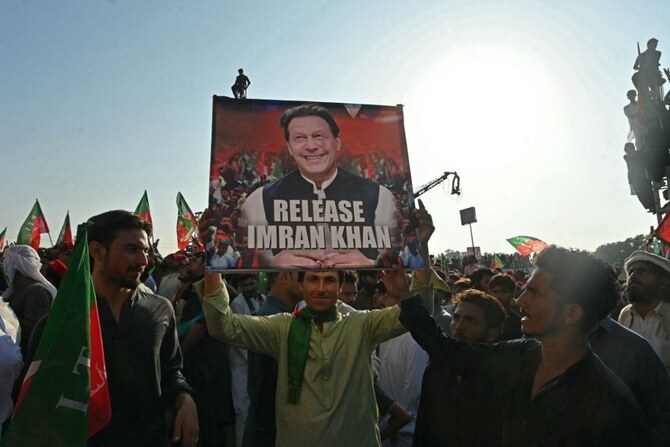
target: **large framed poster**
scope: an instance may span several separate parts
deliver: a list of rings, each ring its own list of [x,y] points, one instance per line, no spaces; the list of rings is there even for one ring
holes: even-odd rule
[[[400,263],[407,269],[423,268],[413,214],[414,203],[404,127],[402,106],[363,105],[250,99],[240,100],[215,96],[213,102],[213,121],[209,199],[217,230],[206,246],[209,271],[301,270],[306,269],[364,269],[387,268]]]

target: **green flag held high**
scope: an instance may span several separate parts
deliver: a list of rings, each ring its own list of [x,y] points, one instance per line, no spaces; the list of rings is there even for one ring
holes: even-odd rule
[[[66,248],[70,249],[74,247],[73,235],[72,234],[69,214],[68,210],[64,222],[58,237],[56,244],[63,244]]]
[[[663,256],[662,251],[661,244],[658,240],[654,240],[649,246],[649,251],[654,254],[661,256]]]
[[[40,236],[44,233],[49,233],[49,228],[38,200],[37,199],[30,213],[22,225],[20,229],[17,241],[17,245],[29,245],[36,250],[38,250],[40,245]]]
[[[6,235],[7,227],[5,227],[3,231],[0,234],[0,252],[2,252],[4,248],[5,244]]]
[[[86,230],[80,225],[76,246],[67,271],[56,296],[33,360],[29,367],[16,404],[12,421],[7,432],[3,435],[0,447],[24,446],[39,447],[85,447],[88,439],[111,421],[111,408],[95,294],[91,277]]]
[[[147,191],[145,190],[143,195],[135,210],[134,214],[138,215],[140,217],[148,222],[153,226],[152,218],[150,210],[148,198]]]
[[[493,260],[491,264],[491,268],[496,269],[502,269],[506,266],[505,265],[497,254],[495,254]]]
[[[182,194],[178,192],[176,201],[178,209],[177,223],[176,227],[177,235],[177,241],[179,250],[185,250],[194,237],[194,235],[198,228],[198,222],[196,217],[189,207]]]
[[[439,258],[440,269],[446,272],[449,270],[448,261],[447,257],[446,257],[443,252],[442,254],[440,254],[438,258]]]
[[[517,236],[512,238],[506,239],[522,256],[527,256],[533,253],[538,253],[548,246],[546,243],[534,237],[526,236]]]

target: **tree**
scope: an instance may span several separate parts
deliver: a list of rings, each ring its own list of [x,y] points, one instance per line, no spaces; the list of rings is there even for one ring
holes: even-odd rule
[[[632,252],[643,249],[648,236],[641,234],[627,239],[623,241],[609,243],[601,245],[595,250],[594,255],[601,258],[610,263],[616,266],[622,267],[625,260]]]

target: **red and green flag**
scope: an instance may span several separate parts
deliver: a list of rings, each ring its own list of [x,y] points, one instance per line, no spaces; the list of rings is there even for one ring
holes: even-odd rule
[[[177,234],[177,241],[179,250],[185,250],[186,248],[193,239],[198,227],[198,222],[196,217],[189,207],[182,194],[178,192],[176,200],[178,211],[176,228]]]
[[[6,235],[7,227],[5,227],[3,231],[0,234],[0,252],[2,252],[4,248],[5,244]]]
[[[654,235],[660,239],[666,244],[670,244],[670,212],[668,212],[654,232]]]
[[[506,266],[497,254],[495,254],[491,263],[491,268],[496,269],[502,269]]]
[[[36,250],[39,250],[41,234],[50,232],[47,222],[45,218],[38,200],[37,199],[30,213],[22,225],[20,229],[17,241],[17,245],[29,245]]]
[[[66,248],[71,249],[74,247],[74,244],[69,215],[69,211],[68,211],[65,218],[64,222],[59,234],[56,245],[63,244]]]
[[[16,405],[12,421],[7,432],[3,435],[0,447],[19,446],[52,447],[85,447],[88,438],[107,425],[111,419],[111,408],[102,341],[94,288],[92,282],[89,261],[87,233],[84,227],[80,226],[76,246],[67,271],[56,296],[33,359],[25,378]]]
[[[134,213],[151,224],[153,226],[152,216],[151,215],[148,198],[147,191],[145,190],[143,195],[141,199],[136,208]]]
[[[506,239],[522,256],[527,256],[533,253],[538,253],[548,246],[546,243],[534,237],[526,236],[518,236]]]

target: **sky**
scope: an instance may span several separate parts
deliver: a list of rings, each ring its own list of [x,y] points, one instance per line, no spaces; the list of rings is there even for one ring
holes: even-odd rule
[[[7,225],[7,241],[15,241],[22,223],[38,198],[55,240],[68,210],[74,226],[91,216],[112,209],[134,210],[146,189],[160,249],[164,255],[176,250],[176,195],[179,190],[195,212],[207,205],[213,95],[227,95],[240,66],[252,81],[248,95],[255,98],[394,105],[403,104],[411,173],[415,189],[448,171],[458,172],[463,194],[454,198],[447,181],[421,197],[436,225],[430,251],[464,250],[471,245],[469,227],[461,225],[459,210],[475,206],[478,220],[472,227],[475,245],[485,252],[513,252],[505,239],[524,234],[563,246],[592,250],[600,245],[647,232],[657,221],[630,195],[622,153],[629,126],[623,112],[637,49],[655,36],[663,53],[670,47],[670,37],[665,19],[670,16],[670,2],[582,0],[546,1],[496,0],[366,1],[108,0],[1,0],[0,7],[0,149],[3,164],[0,194],[0,230]],[[42,246],[50,246],[49,238],[43,235]],[[670,66],[664,55],[660,65]]]

